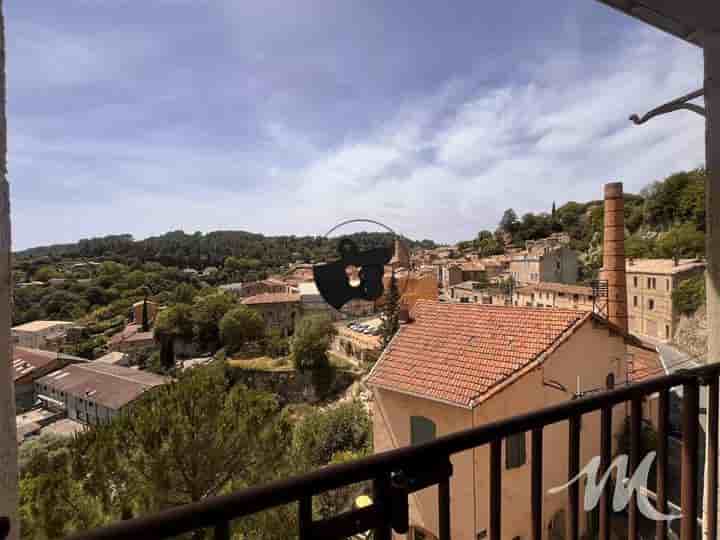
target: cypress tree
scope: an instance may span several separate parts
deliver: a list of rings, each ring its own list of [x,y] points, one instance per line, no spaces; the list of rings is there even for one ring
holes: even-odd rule
[[[400,296],[396,277],[393,271],[391,276],[389,289],[386,295],[385,302],[382,311],[383,315],[381,327],[382,343],[384,349],[399,329],[399,318]]]
[[[148,309],[147,302],[147,295],[144,299],[143,303],[142,316],[142,328],[143,332],[148,332],[150,328],[149,323]]]

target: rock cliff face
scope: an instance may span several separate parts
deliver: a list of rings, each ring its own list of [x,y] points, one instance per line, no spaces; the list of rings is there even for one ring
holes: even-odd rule
[[[682,315],[673,339],[674,344],[692,356],[701,358],[704,362],[707,352],[708,328],[706,309],[703,304],[692,316]]]

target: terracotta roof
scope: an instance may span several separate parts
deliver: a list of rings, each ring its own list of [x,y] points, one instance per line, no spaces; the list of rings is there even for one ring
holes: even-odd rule
[[[413,311],[414,322],[402,326],[372,371],[368,383],[375,386],[438,400],[465,407],[473,407],[485,393],[531,362],[542,359],[542,355],[551,351],[593,314],[587,312],[565,309],[545,308],[505,307],[477,304],[454,304],[419,300]]]
[[[659,355],[656,351],[632,345],[627,345],[627,352],[629,356],[629,379],[633,382],[637,382],[652,377],[663,375],[665,374],[664,368],[660,360]]]
[[[698,259],[679,259],[677,266],[673,259],[632,259],[628,258],[626,261],[626,273],[639,273],[662,274],[671,275],[699,268],[705,268],[705,262]]]
[[[300,301],[300,294],[294,293],[264,293],[256,295],[243,299],[242,303],[246,305],[272,304],[275,303],[291,303]]]
[[[77,365],[70,365],[60,370],[39,379],[36,384],[49,386],[60,392],[90,400],[112,409],[119,409],[137,398],[146,391],[152,388],[170,382],[165,378],[151,373],[125,367],[102,363],[91,362],[87,364]]]
[[[13,380],[16,381],[34,372],[47,366],[56,361],[58,357],[58,353],[49,351],[21,347],[15,346],[13,352],[13,361],[12,365],[13,371]]]
[[[550,282],[540,282],[538,283],[524,285],[518,288],[518,292],[532,292],[536,291],[564,293],[569,294],[576,294],[592,296],[593,292],[591,287]]]
[[[137,324],[128,324],[123,330],[115,334],[110,338],[109,343],[111,345],[115,345],[123,342],[127,342],[150,341],[154,339],[154,334],[152,330],[146,332],[142,332],[142,326]]]

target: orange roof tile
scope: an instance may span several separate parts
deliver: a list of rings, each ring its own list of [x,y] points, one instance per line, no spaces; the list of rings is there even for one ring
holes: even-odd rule
[[[631,345],[627,345],[627,352],[630,358],[628,363],[629,371],[628,375],[631,382],[638,382],[648,378],[664,375],[665,372],[657,352],[652,350]]]
[[[473,407],[481,396],[523,367],[540,358],[543,353],[550,352],[573,331],[593,315],[588,312],[565,309],[492,306],[493,305],[442,303],[420,299],[413,309],[414,322],[402,326],[377,363],[368,380],[370,385],[438,400],[465,407]]]

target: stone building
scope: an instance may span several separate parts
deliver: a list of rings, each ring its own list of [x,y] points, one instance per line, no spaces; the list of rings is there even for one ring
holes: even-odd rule
[[[546,239],[526,242],[526,249],[513,255],[509,265],[510,274],[516,282],[521,284],[545,282],[553,282],[571,284],[576,283],[578,278],[578,254],[567,246],[564,235],[554,235]]]
[[[58,350],[64,341],[67,329],[73,326],[72,322],[65,321],[37,320],[11,328],[13,344],[23,347],[46,350]]]
[[[628,259],[626,263],[628,320],[630,332],[667,342],[673,338],[681,315],[673,304],[672,294],[679,284],[691,277],[704,274],[705,262],[695,259]]]
[[[277,292],[273,293],[265,293],[252,296],[245,298],[241,303],[256,311],[262,316],[268,329],[273,329],[278,331],[284,336],[288,336],[293,334],[296,321],[299,319],[301,298],[300,294],[283,292]]]
[[[541,282],[518,287],[515,291],[513,297],[513,305],[517,306],[550,307],[581,310],[586,311],[594,311],[594,297],[592,287],[546,282]]]

